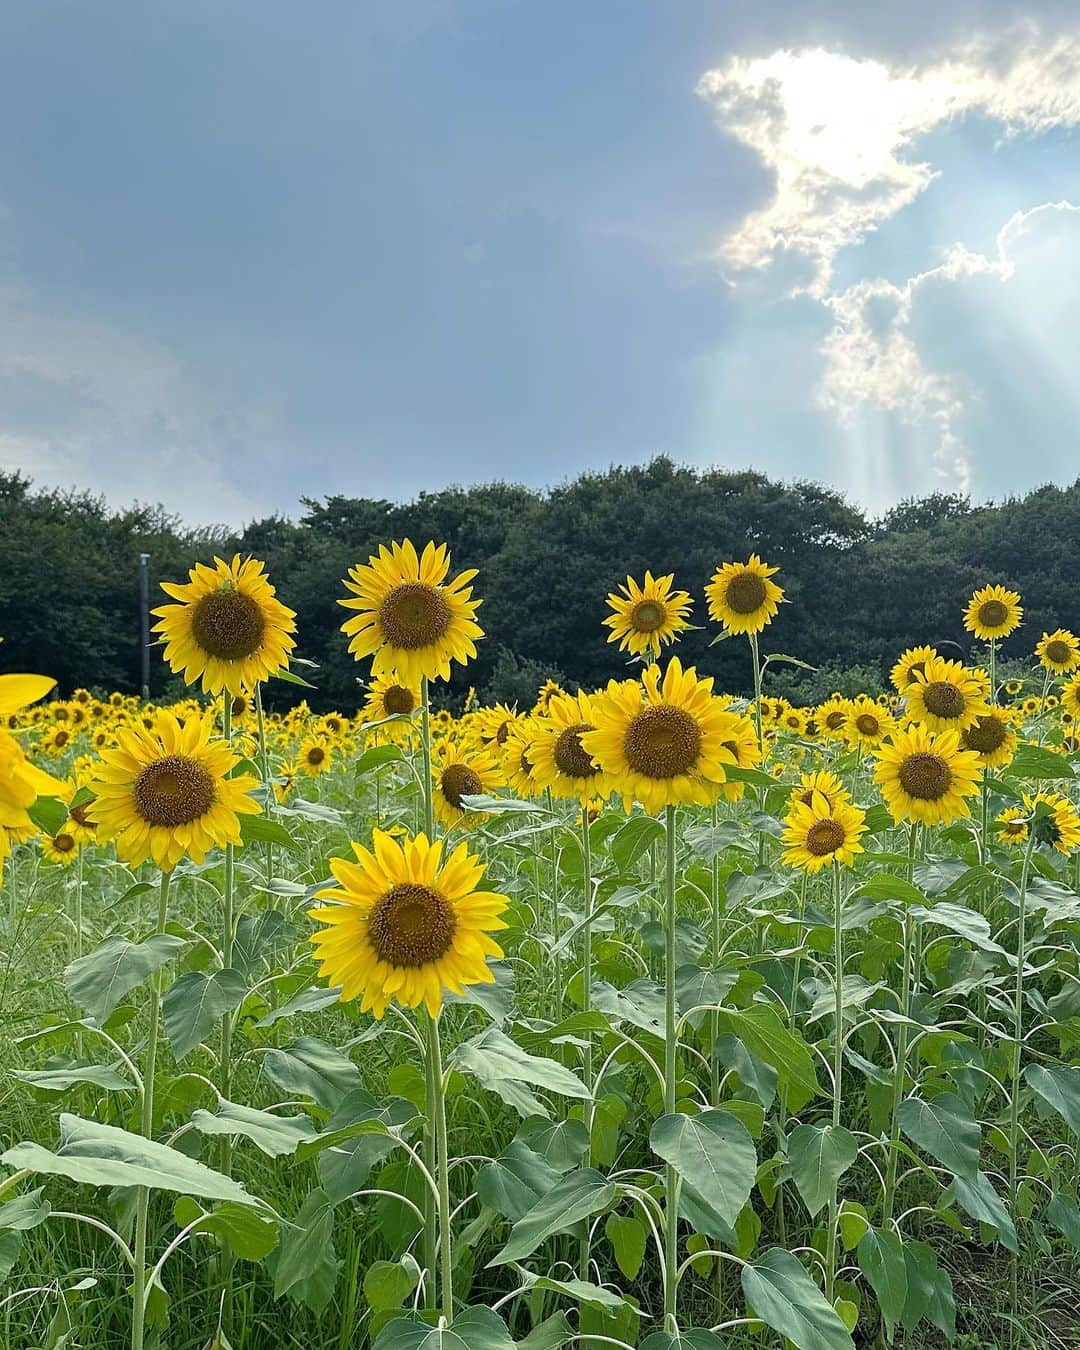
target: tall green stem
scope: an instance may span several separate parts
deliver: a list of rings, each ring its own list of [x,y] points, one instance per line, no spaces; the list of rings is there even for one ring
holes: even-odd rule
[[[451,1211],[449,1193],[448,1138],[445,1102],[445,1087],[438,1018],[427,1016],[427,1057],[429,1068],[429,1079],[434,1089],[429,1113],[433,1119],[435,1148],[435,1172],[438,1194],[437,1208],[439,1281],[441,1294],[441,1311],[448,1324],[452,1321],[454,1308]]]
[[[720,855],[715,846],[711,863],[710,894],[712,929],[712,961],[715,968],[720,964],[721,932]],[[719,1035],[719,1013],[715,1011],[710,1014],[710,1041],[708,1054],[710,1069],[710,1104],[715,1107],[720,1103],[720,1063],[715,1051],[716,1042]],[[711,823],[715,832],[718,824],[718,805],[714,802],[711,809]]]
[[[1021,876],[1013,1009],[1013,1056],[1009,1124],[1009,1185],[1011,1213],[1019,1235],[1018,1186],[1018,1164],[1020,1135],[1019,1114],[1020,1079],[1023,1039],[1024,968],[1026,959],[1026,908],[1028,883],[1032,856],[1036,839],[1036,819],[1030,822]],[[1014,1252],[1011,1257],[1010,1276],[1011,1302],[1014,1326],[1018,1326],[1019,1304],[1019,1252]]]
[[[225,846],[224,906],[221,959],[224,970],[231,968],[235,935],[234,893],[235,889],[235,856],[233,844]],[[232,1050],[233,1016],[227,1012],[221,1022],[221,1048],[219,1074],[221,1096],[231,1101],[232,1083]],[[232,734],[232,695],[227,688],[223,693],[223,733],[227,743],[231,748]],[[224,1171],[227,1176],[231,1173],[233,1147],[231,1136],[224,1136]]]
[[[558,845],[556,835],[559,823],[554,814],[553,797],[549,787],[546,791],[546,804],[553,821],[548,833],[551,867],[551,892],[553,945],[554,989],[553,993],[554,1005],[554,1021],[561,1020],[563,1002],[562,971],[562,957],[559,945],[561,922],[561,910]]]
[[[149,1188],[139,1187],[136,1194],[136,1207],[131,1350],[143,1350],[145,1326],[147,1267],[146,1256],[149,1196]],[[153,1133],[154,1091],[163,974],[160,968],[152,975],[151,986],[150,1015],[141,1100],[141,1134],[149,1140]],[[162,871],[160,880],[156,934],[164,934],[167,917],[171,871]]]
[[[591,1011],[593,890],[590,827],[587,803],[581,805],[581,842],[583,863],[584,913],[582,929],[583,939],[581,1008],[584,1013]],[[591,1163],[592,1137],[594,1118],[594,1103],[592,1095],[594,1086],[591,1038],[586,1034],[586,1043],[583,1055],[583,1079],[590,1095],[584,1102],[585,1123],[589,1142],[589,1159]],[[589,1230],[587,1224],[579,1255],[579,1272],[581,1280],[588,1280],[590,1252]]]
[[[906,908],[903,920],[903,947],[901,973],[900,1011],[904,1019],[898,1027],[890,1121],[890,1139],[883,1199],[883,1227],[887,1227],[892,1218],[896,1187],[900,1131],[899,1124],[899,1112],[904,1090],[906,1067],[908,1032],[907,1020],[910,1016],[911,1002],[912,924]],[[918,824],[912,821],[909,828],[907,879],[910,884],[913,876]]]
[[[424,822],[424,831],[429,841],[434,841],[435,837],[430,714],[430,686],[427,677],[421,679],[421,734]],[[441,1109],[442,1085],[436,1081],[434,1070],[434,1056],[429,1052],[425,1057],[427,1117],[424,1130],[424,1156],[430,1166],[438,1147],[434,1118]],[[436,1201],[428,1186],[424,1188],[424,1211],[425,1215],[424,1238],[425,1264],[433,1283],[438,1255],[436,1241]]]
[[[833,867],[833,945],[834,1019],[832,1122],[834,1129],[840,1127],[841,1109],[844,1031],[843,1024],[843,985],[842,878],[840,866],[834,860]],[[834,1185],[829,1205],[829,1230],[827,1236],[826,1271],[826,1294],[830,1303],[834,1302],[837,1252],[838,1206],[836,1186]]]
[[[676,808],[669,804],[666,809],[666,859],[664,893],[665,957],[665,1014],[664,1113],[668,1115],[675,1113],[677,1078],[676,966],[675,925],[676,917],[675,884],[676,862]],[[677,1317],[678,1228],[679,1178],[674,1166],[667,1164],[665,1170],[665,1253],[664,1305],[665,1320]]]

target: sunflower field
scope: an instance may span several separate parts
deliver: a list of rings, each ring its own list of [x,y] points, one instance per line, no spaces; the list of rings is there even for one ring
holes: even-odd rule
[[[445,545],[386,544],[344,579],[342,641],[358,662],[362,707],[332,713],[264,708],[266,681],[317,687],[319,668],[297,656],[297,618],[252,557],[196,565],[155,610],[155,647],[190,696],[167,707],[78,689],[60,699],[49,674],[0,673],[0,1026],[0,1343],[5,1349],[458,1350],[884,1346],[1080,1346],[1080,732],[1080,640],[1064,629],[1041,635],[1022,671],[1000,669],[998,643],[1022,625],[1021,596],[990,584],[967,599],[964,621],[983,663],[966,665],[925,646],[896,653],[892,695],[841,697],[801,708],[769,693],[770,674],[802,661],[768,649],[784,578],[758,557],[719,564],[698,602],[670,576],[629,577],[607,600],[613,677],[602,689],[540,688],[534,707],[438,708],[440,685],[474,658],[485,633],[475,571],[454,571]],[[676,654],[697,605],[716,639],[741,645],[754,698],[728,696]]]

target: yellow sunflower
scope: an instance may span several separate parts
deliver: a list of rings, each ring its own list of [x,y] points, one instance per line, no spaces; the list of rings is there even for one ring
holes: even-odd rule
[[[594,703],[595,698],[582,691],[575,695],[563,693],[553,694],[548,702],[546,714],[536,719],[536,736],[529,751],[534,780],[541,791],[549,789],[555,797],[575,799],[584,807],[595,797],[607,798],[611,786],[593,755],[584,748],[583,736],[595,730],[598,723]]]
[[[906,691],[908,717],[926,726],[932,731],[962,731],[973,724],[989,711],[987,678],[983,672],[966,667],[960,663],[935,656],[927,660],[922,671],[916,672]]]
[[[361,1012],[370,1010],[380,1020],[392,998],[408,1009],[424,1004],[432,1017],[439,1016],[445,988],[460,995],[467,985],[494,982],[487,958],[502,958],[503,951],[489,935],[507,926],[501,915],[508,903],[506,896],[478,889],[486,869],[463,843],[443,862],[441,842],[430,843],[423,833],[399,845],[387,832],[374,830],[372,851],[354,842],[355,862],[334,858],[329,865],[338,886],[320,889],[315,896],[330,903],[308,911],[314,921],[328,925],[312,935],[321,976],[332,986],[341,985],[341,1001],[361,998]]]
[[[876,747],[893,729],[895,725],[893,717],[873,699],[864,694],[853,700],[850,706],[845,729],[845,737],[852,747],[860,745],[866,748]]]
[[[658,657],[662,647],[676,640],[679,633],[689,627],[687,617],[693,605],[688,592],[672,589],[673,573],[656,578],[646,570],[644,584],[640,585],[629,575],[619,590],[608,595],[607,604],[615,612],[603,620],[604,625],[612,629],[607,642],[619,642],[619,650],[642,656],[649,654]]]
[[[278,803],[284,803],[295,786],[296,777],[299,771],[296,763],[289,761],[281,764],[278,768],[273,780],[273,787],[275,798]]]
[[[713,678],[699,679],[693,667],[684,671],[678,657],[672,657],[662,678],[658,665],[649,666],[639,681],[610,682],[606,690],[594,696],[598,729],[581,733],[581,748],[597,762],[623,797],[627,811],[637,799],[649,813],[677,803],[713,804],[726,780],[725,767],[736,764],[742,719],[712,694]]]
[[[531,757],[531,749],[537,734],[535,721],[531,716],[515,722],[501,748],[502,765],[507,785],[513,795],[520,798],[532,798],[541,795],[542,791],[536,776],[535,766]]]
[[[806,735],[809,720],[810,710],[803,708],[787,705],[778,720],[776,725],[790,734],[800,737]]]
[[[926,663],[937,656],[936,649],[931,646],[922,646],[908,649],[903,653],[891,670],[891,681],[898,693],[905,694],[918,675],[924,672]]]
[[[729,728],[730,733],[724,742],[724,749],[731,753],[733,764],[741,768],[759,767],[762,762],[762,751],[758,741],[756,727],[749,717],[738,715],[732,711],[723,697],[718,695],[717,702],[735,718],[735,725]],[[721,792],[726,802],[740,801],[745,794],[746,782],[728,780],[721,785]]]
[[[850,794],[839,777],[827,770],[817,770],[802,773],[799,785],[793,788],[790,801],[810,805],[815,795],[819,795],[824,798],[830,811],[835,814],[841,804],[850,801]]]
[[[1010,635],[1020,624],[1023,614],[1019,594],[998,584],[976,590],[968,604],[964,616],[964,627],[982,641],[1005,638]]]
[[[152,611],[159,620],[154,629],[164,640],[164,658],[174,673],[181,673],[187,685],[200,679],[204,693],[240,695],[243,687],[250,689],[288,666],[289,655],[295,645],[295,613],[278,601],[261,561],[235,555],[229,563],[215,556],[213,568],[200,563],[190,570],[187,584],[162,583],[162,589],[179,603],[161,606]]]
[[[260,785],[253,775],[228,776],[239,761],[224,740],[211,740],[211,720],[190,719],[181,727],[174,715],[162,713],[153,734],[138,726],[122,731],[117,747],[104,753],[91,786],[96,798],[90,810],[100,840],[115,840],[118,857],[134,866],[150,858],[163,870],[171,870],[186,854],[198,864],[213,847],[241,843],[239,814],[258,814],[259,806],[248,794]]]
[[[1047,670],[1057,674],[1062,674],[1070,672],[1080,665],[1080,641],[1069,630],[1059,629],[1051,634],[1044,633],[1036,648],[1036,653],[1043,667]]]
[[[808,804],[802,801],[792,801],[781,839],[784,850],[782,857],[784,864],[812,874],[834,864],[852,866],[855,854],[864,851],[859,840],[865,829],[863,811],[848,802],[841,803],[834,811],[821,793],[815,793]]]
[[[1038,806],[1044,804],[1050,808],[1049,814],[1032,820],[1029,827],[1035,831],[1036,841],[1048,843],[1058,852],[1068,855],[1080,845],[1080,818],[1073,804],[1061,794],[1049,791],[1041,791],[1033,795],[1025,794],[1023,800],[1029,816],[1033,816]]]
[[[1080,672],[1066,682],[1062,688],[1060,701],[1063,709],[1074,719],[1080,718]]]
[[[1041,711],[1042,701],[1037,697],[1033,696],[1029,696],[1021,702],[1021,710],[1027,716],[1035,716]]]
[[[1011,710],[995,707],[991,707],[961,733],[961,744],[963,748],[977,753],[984,768],[989,769],[1001,768],[1010,763],[1016,753],[1018,738],[1013,724],[1015,716]]]
[[[432,768],[434,787],[433,799],[436,818],[448,829],[456,827],[474,828],[490,818],[481,812],[467,810],[462,799],[466,796],[489,795],[504,782],[501,765],[489,748],[470,745],[451,736],[439,742]]]
[[[1002,843],[1012,846],[1017,846],[1028,841],[1030,811],[1016,807],[1008,807],[995,818],[994,825]]]
[[[772,621],[783,598],[783,590],[770,579],[779,569],[763,563],[758,554],[752,554],[746,563],[725,563],[716,571],[705,589],[710,618],[723,624],[726,630],[734,634],[756,634]]]
[[[835,740],[843,739],[851,707],[851,701],[838,693],[834,693],[823,703],[817,707],[815,717],[823,738]]]
[[[54,835],[44,837],[42,843],[42,851],[45,858],[52,863],[68,866],[75,861],[82,845],[74,833],[62,828]]]
[[[481,743],[500,747],[505,744],[510,733],[518,718],[517,712],[504,704],[499,703],[493,706],[477,709],[473,717],[472,725],[475,729],[475,734]]]
[[[943,825],[970,814],[966,798],[978,793],[982,770],[978,754],[960,748],[958,733],[951,731],[934,735],[922,724],[916,723],[893,732],[891,739],[880,747],[873,776],[895,821],[911,820],[930,825]]]
[[[330,741],[324,736],[313,735],[305,738],[298,748],[296,758],[300,771],[306,776],[314,778],[329,772],[333,764],[334,748]]]
[[[1009,696],[1014,697],[1020,694],[1023,689],[1023,681],[1018,679],[1010,679],[1004,684],[1005,691]]]
[[[472,599],[472,587],[468,584],[477,574],[475,570],[463,571],[446,584],[451,559],[446,546],[428,542],[419,558],[411,540],[380,546],[378,554],[369,556],[368,564],[352,567],[344,584],[355,598],[339,600],[339,605],[358,612],[341,626],[349,639],[349,651],[358,659],[373,656],[372,673],[378,676],[396,671],[402,685],[417,687],[423,678],[449,680],[452,659],[463,665],[476,654],[475,640],[484,636],[474,617],[481,601]]]
[[[27,812],[40,795],[65,796],[65,785],[27,760],[19,743],[6,732],[0,732],[0,878],[12,839],[32,833],[35,828]],[[54,679],[32,675],[8,674],[0,676],[0,718],[8,719],[16,716],[23,708],[45,696],[55,685]]]

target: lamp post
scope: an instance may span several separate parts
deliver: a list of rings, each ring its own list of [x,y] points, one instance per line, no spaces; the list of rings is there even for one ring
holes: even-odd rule
[[[141,679],[142,697],[144,701],[149,701],[150,661],[149,569],[150,554],[142,551],[139,555],[140,628],[141,638]]]

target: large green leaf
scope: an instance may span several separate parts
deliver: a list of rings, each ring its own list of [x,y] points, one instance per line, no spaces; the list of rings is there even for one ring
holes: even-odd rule
[[[197,1220],[199,1234],[213,1236],[241,1260],[260,1261],[274,1249],[278,1239],[279,1225],[276,1219],[251,1207],[227,1201],[210,1211],[204,1211],[192,1197],[183,1196],[174,1205],[174,1219],[179,1226],[184,1227]]]
[[[1076,777],[1075,768],[1071,761],[1059,754],[1031,742],[1022,742],[1017,748],[1015,755],[1008,767],[1008,776],[1045,780],[1071,780]]]
[[[859,1266],[875,1293],[882,1318],[889,1327],[895,1327],[899,1322],[906,1304],[908,1290],[906,1265],[903,1241],[897,1233],[871,1227],[859,1241],[857,1251]]]
[[[748,1050],[776,1070],[778,1092],[787,1110],[794,1114],[821,1091],[816,1074],[813,1056],[805,1041],[788,1029],[773,1005],[755,1002],[750,1008],[736,1010],[724,1009],[718,1013],[718,1027],[740,1038]]]
[[[497,1265],[520,1260],[534,1252],[548,1237],[571,1228],[580,1221],[604,1210],[616,1196],[616,1185],[594,1169],[581,1169],[563,1176],[513,1227],[508,1242],[488,1265]]]
[[[1029,1086],[1050,1106],[1059,1114],[1074,1133],[1080,1135],[1080,1067],[1029,1065],[1024,1072],[1024,1077]]]
[[[1074,1247],[1080,1250],[1080,1209],[1076,1201],[1058,1192],[1054,1192],[1046,1211],[1046,1216]]]
[[[22,1142],[8,1149],[0,1159],[6,1166],[42,1174],[61,1175],[83,1185],[118,1187],[143,1186],[216,1200],[227,1200],[249,1205],[260,1203],[238,1183],[170,1147],[119,1128],[64,1113],[60,1118],[60,1143],[55,1152],[33,1142]]]
[[[514,1139],[499,1157],[481,1167],[476,1174],[476,1191],[481,1202],[497,1212],[515,1222],[524,1216],[548,1190],[558,1184],[560,1175],[545,1159],[519,1139]]]
[[[725,1350],[726,1342],[718,1335],[710,1330],[688,1328],[674,1331],[657,1331],[652,1333],[641,1342],[640,1350]]]
[[[51,1210],[51,1204],[43,1197],[43,1188],[39,1187],[0,1204],[0,1230],[23,1231],[35,1228],[46,1220]]]
[[[755,1314],[771,1328],[789,1339],[797,1350],[854,1350],[854,1343],[840,1318],[793,1254],[781,1248],[772,1248],[754,1262],[743,1265],[741,1280],[744,1295]]]
[[[215,1114],[199,1108],[192,1115],[192,1123],[200,1133],[213,1136],[240,1136],[248,1138],[269,1158],[293,1154],[300,1143],[316,1137],[317,1129],[305,1115],[282,1116],[221,1099]]]
[[[513,1350],[514,1343],[502,1319],[488,1307],[468,1307],[455,1314],[452,1326],[433,1326],[416,1316],[398,1318],[389,1322],[375,1338],[373,1350]]]
[[[248,990],[241,972],[231,969],[220,969],[208,974],[201,971],[190,971],[180,976],[165,994],[162,1003],[164,1027],[175,1058],[181,1060],[200,1044],[223,1016],[240,1005]]]
[[[951,1340],[955,1337],[955,1306],[951,1281],[947,1273],[940,1268],[934,1250],[925,1242],[909,1239],[904,1243],[904,1253],[907,1269],[908,1295],[901,1321],[906,1332],[910,1333],[922,1318],[927,1318]]]
[[[300,1156],[317,1147],[319,1178],[322,1188],[334,1203],[338,1203],[364,1187],[372,1167],[400,1145],[400,1140],[389,1132],[416,1118],[417,1111],[412,1102],[396,1097],[382,1104],[361,1088],[349,1093],[333,1112],[320,1136],[301,1145]],[[381,1126],[381,1132],[362,1132],[350,1134],[350,1130],[362,1125]]]
[[[109,1092],[131,1092],[135,1090],[133,1083],[121,1076],[114,1068],[104,1065],[85,1064],[47,1070],[11,1070],[13,1077],[39,1089],[52,1092],[63,1092],[77,1085],[92,1085]]]
[[[622,988],[617,988],[604,981],[596,981],[592,987],[592,1000],[595,1007],[613,1019],[624,1021],[657,1037],[664,1037],[665,995],[663,988],[653,980],[643,978],[634,981]]]
[[[555,1060],[529,1054],[496,1027],[489,1027],[475,1038],[458,1046],[450,1058],[450,1063],[460,1071],[473,1075],[485,1088],[496,1093],[524,1116],[547,1113],[541,1101],[523,1085],[535,1085],[562,1096],[581,1099],[590,1097],[588,1089],[578,1076]]]
[[[898,1120],[901,1128],[909,1138],[950,1172],[974,1182],[978,1170],[980,1139],[979,1126],[967,1105],[953,1093],[943,1093],[928,1101],[915,1097],[909,1097],[899,1105]]]
[[[323,1191],[316,1189],[308,1193],[297,1215],[282,1229],[279,1245],[274,1257],[274,1293],[279,1298],[287,1293],[319,1313],[323,1310],[332,1295],[340,1264],[333,1244],[334,1206]]]
[[[604,1228],[605,1234],[612,1245],[617,1265],[627,1279],[632,1281],[636,1278],[643,1262],[648,1238],[648,1233],[642,1220],[632,1215],[628,1216],[612,1213],[607,1216]]]
[[[821,1127],[808,1124],[796,1126],[788,1140],[788,1159],[794,1182],[812,1217],[816,1215],[834,1196],[838,1180],[854,1163],[858,1154],[858,1145],[854,1136],[844,1127],[829,1125]]]
[[[583,1160],[589,1149],[589,1134],[584,1122],[575,1118],[552,1120],[537,1114],[523,1121],[516,1136],[537,1153],[559,1173],[564,1173],[574,1168]]]
[[[979,1170],[974,1181],[958,1176],[953,1179],[952,1190],[959,1204],[977,1221],[994,1229],[1003,1245],[1009,1250],[1018,1254],[1019,1250],[1016,1229],[1005,1205],[998,1195],[986,1174]]]
[[[100,1023],[108,1018],[128,992],[140,985],[153,973],[175,957],[186,945],[183,939],[167,934],[155,934],[142,943],[134,943],[119,935],[109,937],[90,953],[70,963],[64,971],[65,985],[72,1000]]]
[[[942,901],[930,908],[923,906],[914,907],[908,912],[919,922],[944,927],[964,938],[980,949],[998,955],[1009,955],[1001,945],[991,939],[990,923],[983,915],[962,905],[947,901]]]
[[[362,1085],[359,1071],[355,1064],[338,1050],[323,1041],[313,1037],[300,1037],[285,1048],[268,1051],[263,1058],[263,1065],[267,1074],[278,1087],[291,1096],[300,1095],[309,1097],[328,1110],[334,1110],[349,1093]]]
[[[696,1115],[672,1114],[661,1116],[654,1124],[650,1133],[650,1148],[675,1169],[695,1201],[730,1227],[749,1198],[757,1168],[757,1158],[753,1140],[743,1124],[730,1113],[719,1109],[704,1111]]]

